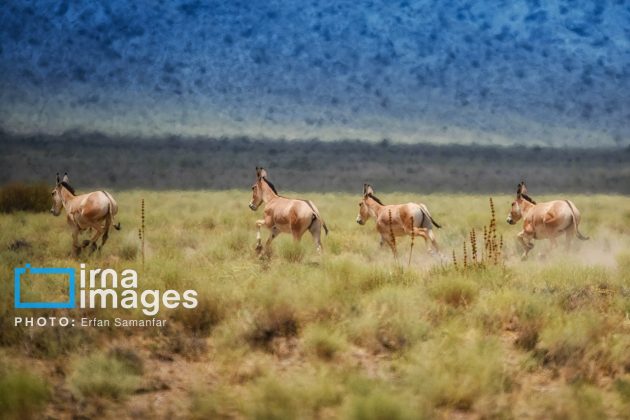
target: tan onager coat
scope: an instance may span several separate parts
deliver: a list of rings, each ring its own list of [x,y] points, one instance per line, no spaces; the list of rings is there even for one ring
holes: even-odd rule
[[[328,229],[313,201],[308,200],[287,198],[279,195],[272,183],[268,181],[266,169],[256,166],[256,181],[252,186],[252,198],[248,208],[254,211],[264,202],[264,218],[256,221],[257,233],[257,245],[256,249],[259,254],[264,250],[261,241],[261,227],[265,226],[272,232],[265,245],[266,252],[270,251],[270,244],[281,232],[290,233],[298,242],[306,231],[310,231],[314,239],[318,252],[322,250],[321,237],[321,228],[323,227],[327,235]]]
[[[57,173],[57,183],[52,192],[53,205],[50,211],[54,216],[59,216],[62,208],[66,210],[67,222],[72,229],[73,247],[77,257],[83,247],[91,246],[91,253],[97,249],[96,243],[102,235],[101,249],[107,241],[110,227],[113,226],[116,230],[120,230],[120,224],[114,224],[114,217],[118,211],[118,206],[112,195],[105,191],[97,191],[76,196],[74,190],[69,184],[69,179],[66,172],[61,182]],[[78,237],[79,233],[91,228],[96,231],[90,240],[86,240],[79,246]]]
[[[523,258],[525,258],[534,246],[532,242],[533,239],[549,239],[555,248],[557,237],[564,234],[566,238],[566,246],[569,250],[574,235],[581,240],[588,240],[589,238],[581,234],[578,228],[581,219],[581,215],[574,203],[569,200],[560,200],[538,203],[528,196],[524,180],[517,187],[516,200],[512,202],[510,211],[506,222],[512,225],[523,219],[523,229],[517,236],[520,243],[524,249]]]

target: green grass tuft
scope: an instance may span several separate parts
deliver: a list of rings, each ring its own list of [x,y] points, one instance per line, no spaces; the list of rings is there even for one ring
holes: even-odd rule
[[[50,397],[50,391],[45,381],[33,373],[26,370],[12,368],[7,366],[0,366],[0,417],[7,419],[13,419],[18,420],[39,418],[44,407]]]
[[[70,389],[75,397],[82,399],[93,397],[100,397],[118,400],[124,398],[136,390],[140,382],[140,378],[136,373],[138,369],[130,369],[130,362],[128,358],[121,361],[121,355],[114,352],[110,356],[100,353],[78,359],[74,362],[72,370],[68,379],[68,384]]]

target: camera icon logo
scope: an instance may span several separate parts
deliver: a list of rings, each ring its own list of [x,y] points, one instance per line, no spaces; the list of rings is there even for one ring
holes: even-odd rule
[[[72,268],[36,268],[29,266],[31,265],[26,263],[24,267],[18,267],[14,268],[14,291],[15,309],[27,308],[32,309],[64,309],[75,308],[75,270]],[[21,291],[21,277],[27,273],[37,275],[67,275],[69,280],[68,300],[60,302],[47,302],[43,301],[37,302],[22,302]],[[44,279],[43,280],[53,281],[51,279]]]

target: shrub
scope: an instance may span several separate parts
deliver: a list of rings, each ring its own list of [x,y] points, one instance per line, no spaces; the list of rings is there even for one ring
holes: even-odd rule
[[[33,327],[21,329],[21,344],[24,345],[29,355],[36,357],[50,358],[69,354],[79,347],[89,345],[93,343],[96,332],[86,328],[70,328],[58,326],[51,326],[47,327]]]
[[[9,183],[0,189],[0,212],[7,213],[18,211],[43,212],[49,210],[51,205],[50,194],[50,189],[43,183],[32,184],[16,183]]]
[[[379,392],[367,395],[356,396],[349,400],[345,408],[345,418],[349,419],[364,420],[385,420],[410,419],[423,418],[418,413],[411,409],[410,404],[399,397],[392,394]]]
[[[184,328],[198,336],[206,336],[211,332],[212,328],[222,320],[225,314],[224,302],[215,296],[206,296],[202,297],[198,297],[198,306],[193,310],[182,308],[175,309],[172,314],[173,319],[180,322]]]
[[[314,371],[309,369],[295,371],[287,376],[277,373],[262,377],[248,384],[247,391],[249,398],[241,399],[245,402],[243,409],[248,418],[267,419],[326,418],[330,412],[323,410],[340,405],[343,400],[341,378],[334,375],[331,381],[331,371]]]
[[[152,352],[155,357],[165,360],[172,360],[173,354],[178,354],[190,360],[195,360],[208,351],[206,337],[201,337],[196,334],[191,334],[190,331],[186,330],[181,323],[168,323],[165,327],[161,328],[152,344]]]
[[[9,369],[0,367],[0,417],[8,419],[24,419],[37,418],[49,398],[49,391],[45,382],[38,377],[26,371]]]
[[[220,388],[209,390],[196,390],[191,394],[190,418],[202,420],[220,418],[232,418],[238,407],[238,400],[225,388]]]
[[[250,417],[260,419],[289,419],[296,418],[300,408],[300,405],[296,397],[295,390],[275,380],[268,378],[258,381],[256,389],[253,391],[254,398],[249,410]]]
[[[138,254],[138,245],[133,243],[125,242],[120,247],[119,254],[122,259],[128,261],[134,261],[136,258]]]
[[[285,337],[285,338],[297,336],[299,332],[300,324],[295,311],[291,306],[282,303],[278,303],[270,306],[261,312],[253,321],[251,327],[247,332],[245,338],[253,347],[259,347],[268,348],[273,339],[279,337]]]
[[[346,347],[346,343],[343,337],[336,331],[328,329],[321,325],[313,325],[308,327],[304,333],[304,345],[307,351],[314,354],[318,357],[324,360],[331,360],[341,351]]]
[[[516,332],[515,346],[526,350],[533,350],[538,342],[541,329],[548,318],[553,316],[553,309],[549,307],[549,299],[526,292],[509,289],[504,289],[494,292],[486,293],[476,306],[474,312],[483,327],[489,332],[496,332],[506,330]]]
[[[455,275],[451,277],[445,278],[438,282],[435,282],[430,288],[430,294],[439,301],[454,307],[467,307],[474,301],[478,294],[479,288],[476,283],[460,275]]]
[[[118,361],[124,365],[128,372],[130,372],[135,375],[142,375],[144,371],[144,363],[142,359],[138,353],[132,349],[128,348],[120,347],[115,347],[109,351],[108,356]]]
[[[122,398],[136,390],[139,383],[140,377],[131,370],[130,371],[128,361],[122,361],[114,355],[109,356],[99,353],[77,360],[74,364],[72,372],[68,378],[70,390],[77,398],[100,397],[104,397],[117,400]]]
[[[385,287],[367,298],[360,318],[350,326],[350,335],[356,343],[369,349],[373,352],[388,351],[392,352],[401,351],[413,345],[418,341],[428,336],[429,326],[422,318],[421,310],[424,306],[421,297],[407,290],[393,287]]]
[[[280,250],[280,254],[285,261],[293,263],[298,263],[302,261],[306,253],[306,249],[305,245],[300,242],[292,241],[282,241],[279,246]]]
[[[540,393],[536,393],[536,400],[531,402],[531,407],[535,410],[533,417],[555,419],[601,419],[611,417],[603,402],[601,393],[597,388],[586,385],[566,386],[550,392]]]
[[[497,339],[485,336],[472,331],[464,338],[451,332],[442,338],[428,341],[423,343],[413,352],[415,359],[413,364],[409,367],[407,379],[414,388],[431,404],[435,407],[449,407],[461,410],[471,410],[475,404],[485,398],[491,398],[497,394],[509,390],[511,386],[510,375],[502,361],[503,357],[500,343]]]
[[[541,341],[539,347],[540,352],[544,355],[544,361],[558,365],[563,365],[572,359],[575,360],[581,358],[589,347],[593,345],[605,332],[606,328],[604,320],[595,313],[590,311],[586,313],[579,313],[556,319],[548,326],[544,328],[541,334]]]

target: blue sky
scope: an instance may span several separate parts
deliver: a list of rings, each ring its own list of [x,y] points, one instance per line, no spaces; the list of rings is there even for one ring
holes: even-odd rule
[[[8,131],[58,133],[74,129],[127,135],[236,136],[335,140],[344,138],[409,142],[550,145],[555,146],[625,146],[630,144],[630,3],[623,1],[396,1],[138,1],[103,1],[7,1],[0,8],[0,125]]]

